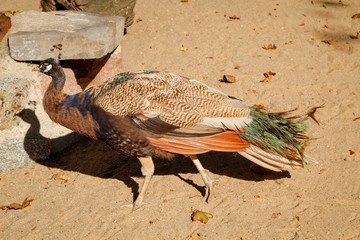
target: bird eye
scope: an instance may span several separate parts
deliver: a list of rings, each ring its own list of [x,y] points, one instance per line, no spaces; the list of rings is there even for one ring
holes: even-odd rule
[[[41,67],[43,71],[44,73],[45,71],[45,73],[50,71],[52,69],[52,65],[48,63],[43,63]]]

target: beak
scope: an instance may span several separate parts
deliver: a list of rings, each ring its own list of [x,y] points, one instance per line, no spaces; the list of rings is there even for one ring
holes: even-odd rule
[[[31,70],[34,71],[40,71],[40,70],[39,66],[35,67]]]

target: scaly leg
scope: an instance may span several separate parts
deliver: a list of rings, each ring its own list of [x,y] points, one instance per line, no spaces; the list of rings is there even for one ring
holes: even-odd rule
[[[197,156],[195,155],[189,155],[189,156],[198,170],[201,175],[206,187],[205,194],[203,200],[207,202],[208,202],[209,199],[213,188],[213,180],[206,174],[205,170],[199,160]]]
[[[155,170],[154,165],[152,158],[153,157],[138,157],[139,161],[140,161],[142,166],[141,170],[143,175],[145,178],[142,186],[140,190],[139,194],[134,203],[134,209],[136,209],[142,206],[143,205],[143,201],[147,188]]]

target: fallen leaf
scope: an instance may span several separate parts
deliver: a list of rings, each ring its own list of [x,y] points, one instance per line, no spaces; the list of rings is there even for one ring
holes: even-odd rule
[[[4,204],[4,206],[0,206],[0,209],[5,210],[9,210],[11,209],[16,210],[25,208],[31,205],[30,203],[35,199],[31,199],[29,195],[28,197],[26,197],[22,203],[22,204],[17,203],[13,203],[9,205],[5,206]]]
[[[241,237],[240,240],[249,240],[245,237]]]
[[[330,29],[330,27],[326,25],[324,25],[324,28],[329,29]]]
[[[333,44],[333,41],[329,40],[322,40],[321,42],[325,43],[330,45]]]
[[[281,217],[281,213],[279,212],[277,213],[273,213],[271,217],[271,218],[275,218],[274,219],[279,217],[280,215]]]
[[[234,20],[239,20],[241,18],[239,17],[238,17],[235,15],[231,16],[228,18]]]
[[[306,24],[303,23],[301,24],[298,25],[300,26],[304,26]]]
[[[327,169],[321,169],[319,172],[319,174],[323,174],[326,170]]]
[[[193,234],[191,237],[193,237],[191,238],[196,240],[198,238],[197,235]]]
[[[214,57],[205,57],[209,59],[214,59]]]
[[[274,73],[270,71],[268,72],[267,72],[263,74],[265,77],[265,79],[259,81],[262,82],[270,82],[272,78],[272,76],[274,76],[277,74],[275,73]]]
[[[298,222],[300,219],[300,218],[301,217],[297,216],[295,217]]]
[[[268,46],[264,46],[263,49],[269,50],[270,49],[274,50],[277,49],[276,45],[274,44],[269,44]]]
[[[262,108],[260,109],[264,108],[264,105],[262,104],[254,104],[253,107],[258,108]],[[258,164],[257,166],[259,166]]]
[[[20,13],[25,11],[23,10],[19,10],[17,11],[12,10],[8,11],[0,11],[0,14],[5,14],[3,15],[7,14],[11,14],[13,17],[16,13]]]
[[[107,21],[110,23],[114,23],[114,21],[110,19],[110,20]]]
[[[262,82],[270,82],[272,77],[270,76],[269,76],[264,79],[259,81]]]
[[[352,17],[353,19],[357,19],[360,18],[360,13],[356,13],[358,14],[354,14]]]
[[[208,222],[209,218],[211,218],[214,216],[210,213],[204,212],[202,211],[196,210],[192,213],[191,217],[192,221],[199,221],[205,224]]]
[[[254,198],[260,198],[260,196],[258,195],[254,195]]]
[[[240,66],[235,66],[234,69],[240,69]]]
[[[354,121],[359,120],[360,118],[360,117],[357,117],[352,120]]]
[[[350,155],[352,155],[356,153],[352,150],[349,150]]]
[[[135,21],[138,22],[144,21],[140,18],[139,18]]]
[[[189,2],[189,0],[181,0],[181,2]]]
[[[230,75],[224,75],[223,78],[223,82],[230,83],[235,83],[236,82],[236,78],[234,76]]]
[[[183,51],[187,51],[189,49],[185,47],[184,46],[183,44],[182,47],[178,50]]]

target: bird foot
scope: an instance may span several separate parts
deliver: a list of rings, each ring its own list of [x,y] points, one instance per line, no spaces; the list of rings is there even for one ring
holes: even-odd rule
[[[208,203],[210,199],[210,198],[213,194],[212,195],[213,191],[213,185],[221,180],[220,178],[214,180],[209,178],[208,177],[206,181],[204,181],[205,183],[205,193],[203,198],[203,202],[204,201]]]

